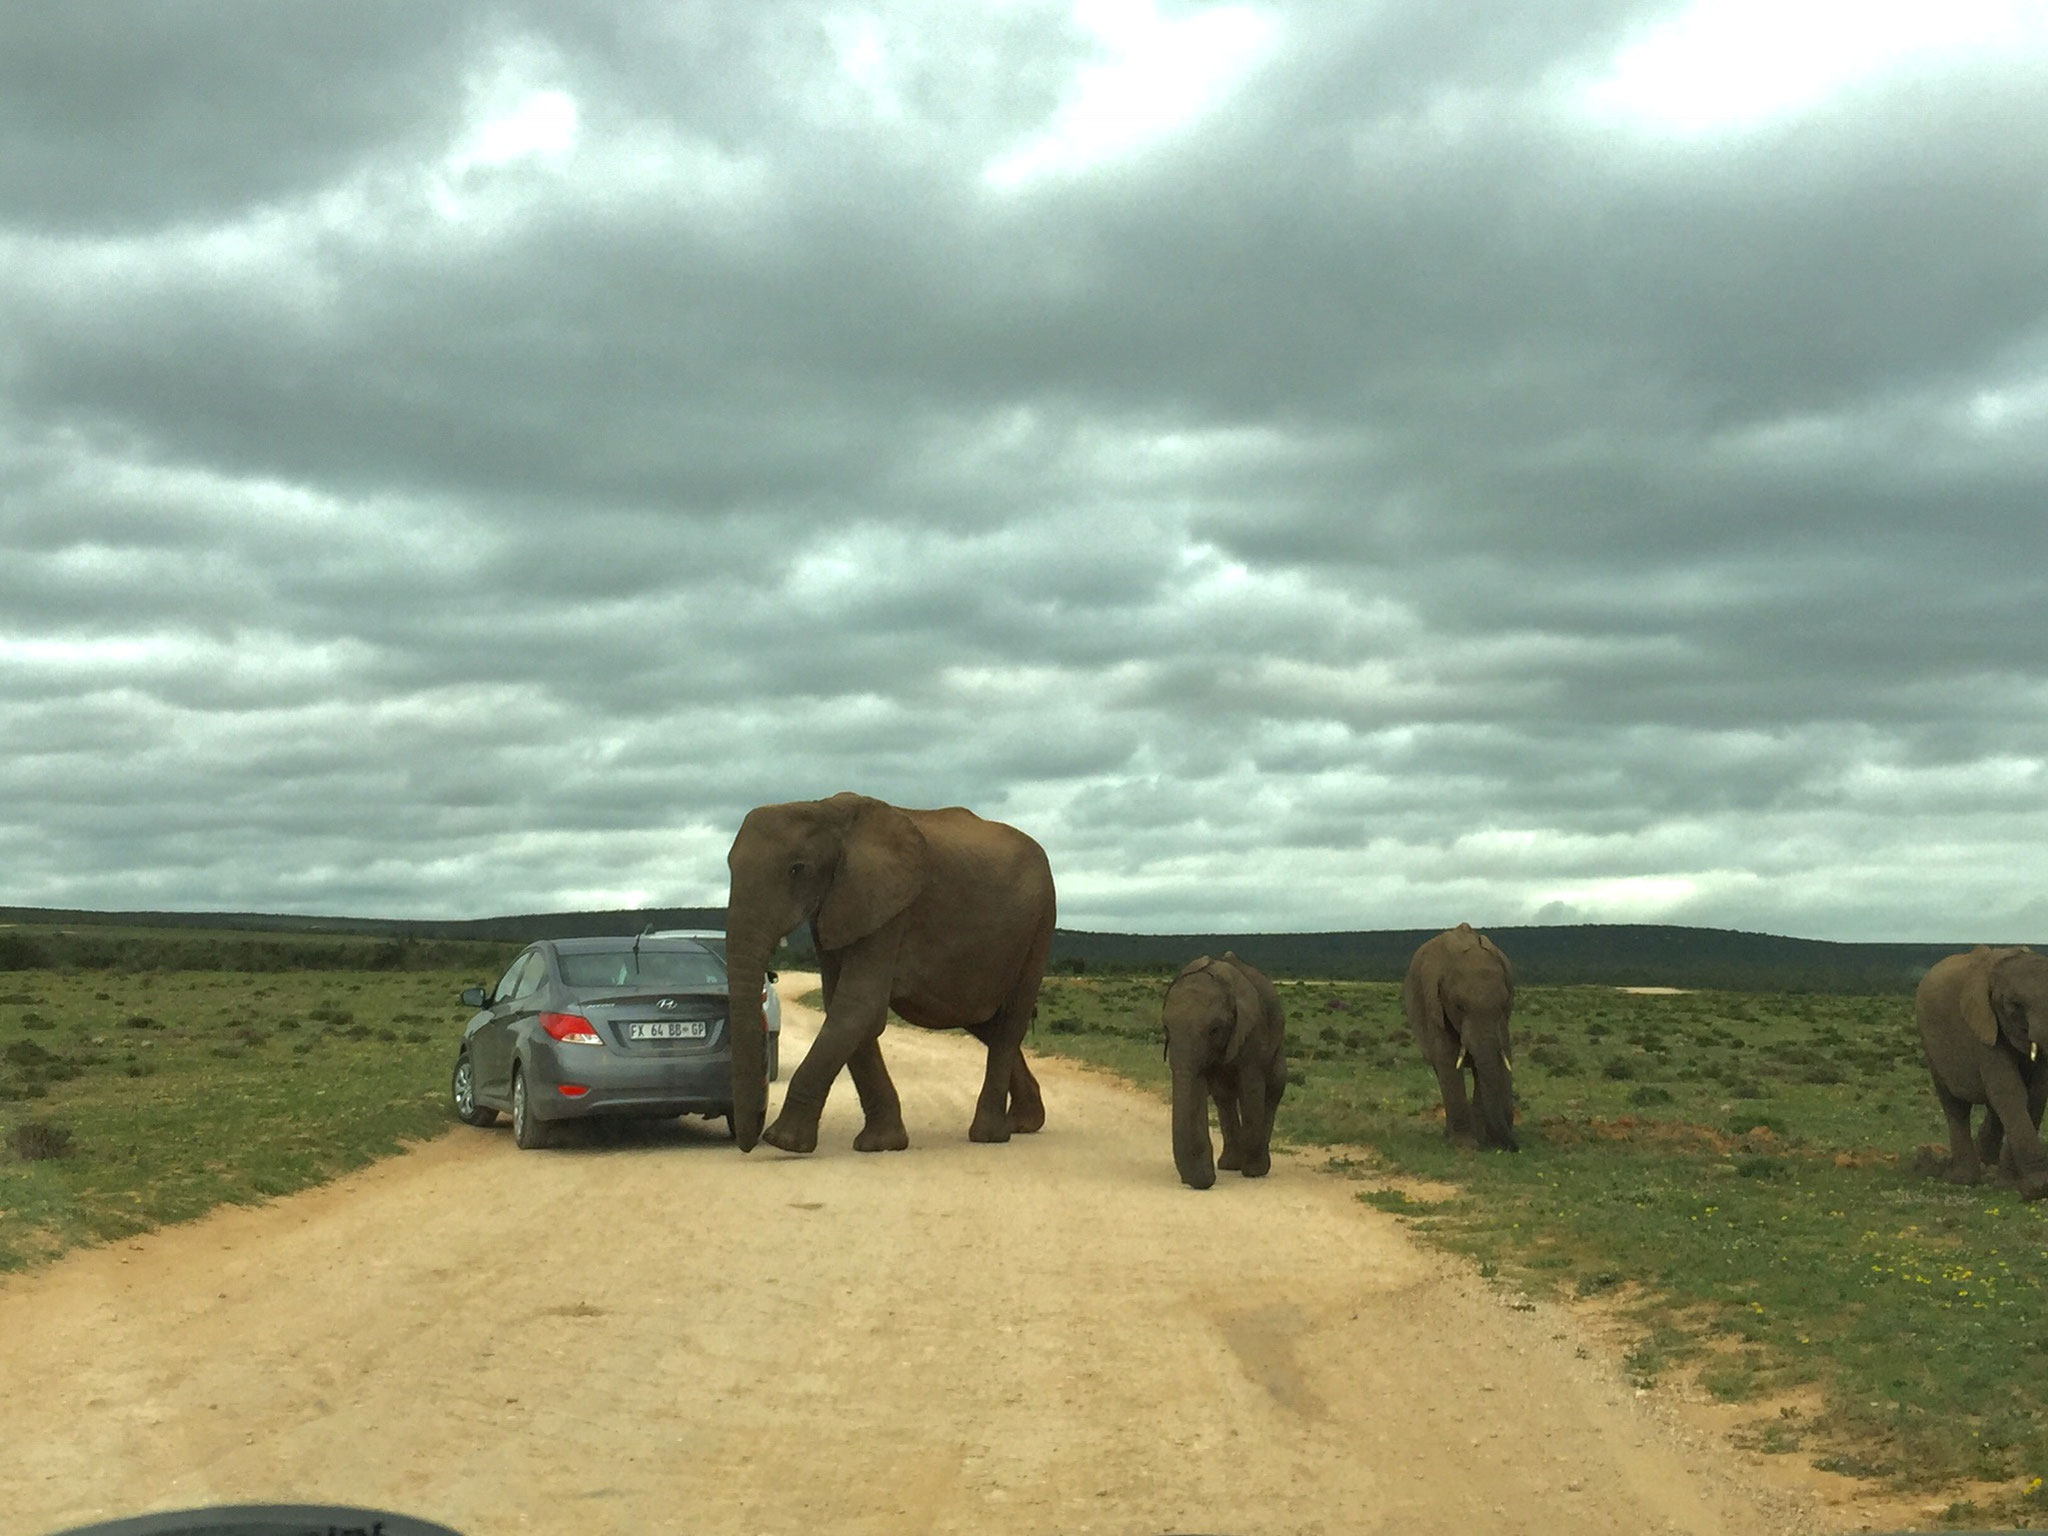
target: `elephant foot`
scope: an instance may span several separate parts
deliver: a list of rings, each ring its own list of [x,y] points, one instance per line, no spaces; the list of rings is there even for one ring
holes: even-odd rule
[[[1271,1164],[1269,1152],[1261,1151],[1247,1156],[1243,1159],[1240,1170],[1243,1176],[1249,1178],[1257,1178],[1264,1177],[1269,1173]]]
[[[792,1124],[786,1114],[781,1116],[762,1133],[761,1140],[767,1144],[793,1153],[808,1154],[815,1150],[817,1142],[817,1129],[814,1121],[807,1126]]]
[[[879,1152],[905,1150],[910,1146],[906,1129],[899,1120],[892,1123],[867,1123],[852,1144],[857,1152]]]
[[[2023,1200],[2031,1201],[2048,1198],[2048,1171],[2037,1171],[2021,1176],[2017,1182],[2017,1190]]]
[[[1044,1124],[1045,1114],[1042,1103],[1021,1106],[1013,1105],[1009,1115],[1010,1129],[1017,1134],[1032,1134],[1038,1132]]]
[[[1511,1133],[1503,1139],[1489,1141],[1487,1145],[1503,1151],[1516,1152],[1520,1150],[1518,1139]]]
[[[1968,1164],[1958,1164],[1952,1161],[1942,1175],[1943,1181],[1957,1185],[1968,1186],[1977,1184],[1982,1176],[1980,1166],[1974,1163]]]
[[[969,1133],[970,1141],[986,1143],[1005,1143],[1011,1138],[1011,1128],[1007,1112],[998,1120],[985,1120],[978,1115],[970,1126]]]
[[[1456,1149],[1464,1151],[1478,1151],[1478,1142],[1476,1136],[1469,1132],[1458,1132],[1454,1131],[1448,1133],[1448,1139],[1451,1146]]]
[[[1225,1171],[1238,1171],[1244,1169],[1247,1163],[1246,1155],[1240,1149],[1227,1149],[1216,1159],[1216,1168]]]

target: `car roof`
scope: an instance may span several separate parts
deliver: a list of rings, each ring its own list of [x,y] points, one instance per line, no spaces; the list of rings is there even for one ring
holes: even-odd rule
[[[634,946],[637,942],[641,948],[658,948],[666,950],[696,950],[708,954],[712,953],[690,935],[674,934],[633,935],[625,934],[614,936],[590,936],[543,941],[552,945],[557,952],[567,954],[610,951]]]
[[[725,930],[684,930],[657,930],[647,936],[657,938],[680,938],[698,940],[715,938],[723,941],[726,936]]]

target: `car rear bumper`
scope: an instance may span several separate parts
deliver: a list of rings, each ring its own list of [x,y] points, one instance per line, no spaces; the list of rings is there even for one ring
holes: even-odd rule
[[[721,1114],[729,1110],[733,1100],[731,1055],[725,1050],[704,1054],[649,1055],[646,1059],[627,1059],[606,1048],[564,1046],[536,1052],[528,1065],[532,1110],[539,1120],[557,1120],[603,1115],[669,1116],[688,1113]],[[565,1084],[588,1090],[571,1096],[560,1091]]]

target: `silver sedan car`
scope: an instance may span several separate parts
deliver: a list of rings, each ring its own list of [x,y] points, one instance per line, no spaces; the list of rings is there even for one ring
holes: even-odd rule
[[[466,1026],[450,1080],[455,1113],[470,1125],[487,1126],[507,1112],[520,1148],[544,1147],[561,1121],[604,1116],[662,1118],[692,1113],[725,1118],[730,1132],[733,1094],[727,983],[723,959],[699,942],[673,938],[623,936],[539,941],[522,952],[493,989],[470,988],[461,1000],[478,1011]]]

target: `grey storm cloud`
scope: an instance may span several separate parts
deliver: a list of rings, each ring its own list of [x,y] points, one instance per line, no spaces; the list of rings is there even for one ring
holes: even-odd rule
[[[1846,938],[2022,937],[2048,917],[2048,634],[2039,576],[2048,547],[2048,186],[2033,148],[2048,137],[2048,28],[1961,18],[1872,51],[1881,27],[1745,66],[1743,10],[1625,0],[1533,8],[1176,3],[396,5],[86,4],[0,18],[0,846],[11,902],[460,916],[583,904],[718,902],[730,834],[749,805],[856,788],[911,804],[966,803],[1046,842],[1071,927],[1312,929],[1479,921],[1668,919]]]

